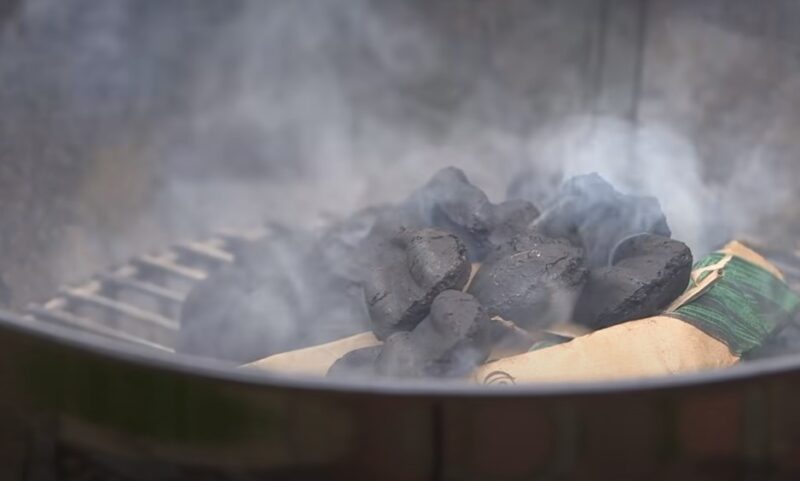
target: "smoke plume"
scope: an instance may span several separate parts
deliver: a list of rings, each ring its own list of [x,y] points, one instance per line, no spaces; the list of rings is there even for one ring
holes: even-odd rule
[[[530,195],[545,204],[562,179],[596,171],[625,192],[659,198],[675,238],[688,242],[697,257],[738,235],[767,235],[784,241],[795,230],[796,213],[788,208],[797,174],[793,140],[800,97],[800,70],[793,62],[792,49],[719,21],[711,9],[697,16],[689,3],[651,2],[642,70],[630,85],[637,86],[637,116],[598,114],[593,107],[597,89],[591,52],[599,48],[596,10],[602,2],[309,0],[301,1],[77,1],[31,0],[23,2],[0,27],[2,163],[35,163],[46,167],[32,182],[51,187],[60,215],[45,218],[59,229],[44,244],[43,265],[54,282],[72,281],[134,254],[178,239],[206,235],[220,228],[249,228],[272,220],[295,226],[318,227],[369,205],[400,201],[443,166],[458,166],[496,202],[504,201],[509,185],[521,175],[533,176],[540,187]],[[52,182],[53,166],[69,173]]]

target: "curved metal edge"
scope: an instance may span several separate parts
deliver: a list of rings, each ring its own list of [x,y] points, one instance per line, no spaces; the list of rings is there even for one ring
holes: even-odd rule
[[[694,388],[760,379],[771,376],[800,371],[800,355],[747,363],[725,370],[648,379],[600,382],[563,383],[519,385],[511,387],[493,386],[478,386],[460,382],[427,381],[423,380],[403,382],[385,380],[349,381],[345,382],[321,378],[283,376],[253,369],[240,369],[215,360],[163,352],[55,325],[29,322],[8,311],[0,311],[0,337],[4,331],[52,343],[56,346],[83,351],[90,355],[104,356],[114,361],[220,382],[275,389],[328,392],[355,395],[453,398],[457,397],[490,398],[601,396],[625,393],[637,393]]]

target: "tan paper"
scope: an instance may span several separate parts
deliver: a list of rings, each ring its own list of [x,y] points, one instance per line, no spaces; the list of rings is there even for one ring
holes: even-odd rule
[[[535,382],[557,382],[637,378],[705,370],[731,366],[738,361],[725,344],[711,337],[689,324],[677,319],[668,317],[655,317],[647,319],[625,323],[595,332],[564,344],[500,360],[480,367],[472,375],[473,380],[482,384],[515,384]]]
[[[370,331],[328,343],[298,350],[277,354],[243,366],[292,374],[325,376],[333,363],[347,353],[357,349],[379,345],[380,341]]]
[[[659,316],[651,318],[624,323],[577,338],[568,343],[504,359],[481,366],[472,374],[472,380],[482,384],[513,384],[537,382],[558,382],[627,379],[693,372],[728,367],[736,364],[739,360],[726,345],[686,322],[670,317]],[[742,258],[763,268],[784,279],[779,270],[760,255],[735,240],[727,245],[721,252]],[[696,283],[689,291],[693,295],[682,298],[682,302],[687,302],[709,287]]]

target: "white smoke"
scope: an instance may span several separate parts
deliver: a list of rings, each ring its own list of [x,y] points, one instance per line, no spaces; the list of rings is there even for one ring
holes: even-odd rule
[[[764,54],[763,41],[702,20],[660,12],[649,33],[638,121],[592,115],[588,51],[594,48],[592,2],[382,2],[366,0],[241,1],[217,8],[206,2],[171,4],[129,2],[30,0],[21,11],[18,23],[3,37],[16,54],[0,60],[0,78],[10,78],[28,63],[43,68],[42,90],[54,90],[64,101],[48,147],[55,152],[76,141],[75,129],[93,130],[108,116],[141,115],[137,122],[107,128],[76,154],[88,158],[89,171],[72,200],[76,219],[50,255],[60,280],[74,280],[109,263],[180,238],[202,236],[221,228],[248,228],[271,219],[294,225],[313,225],[375,203],[400,201],[443,166],[458,166],[496,202],[503,200],[508,184],[522,172],[534,170],[551,189],[558,178],[597,171],[622,191],[659,198],[675,237],[688,243],[698,257],[732,236],[763,233],[764,220],[784,211],[797,180],[794,141],[800,74],[788,52]],[[142,188],[116,189],[120,179]],[[99,119],[85,125],[72,120],[86,116]],[[177,101],[155,106],[160,95]]]
[[[368,204],[400,200],[445,165],[459,166],[496,201],[502,200],[507,184],[521,171],[532,168],[546,177],[598,172],[623,191],[659,197],[675,236],[703,254],[731,236],[757,231],[760,219],[780,206],[791,189],[782,170],[760,168],[773,152],[760,143],[741,150],[736,159],[719,158],[726,153],[698,150],[697,140],[706,130],[669,121],[684,111],[665,106],[663,112],[652,111],[657,102],[641,99],[648,109],[636,125],[625,119],[590,115],[575,107],[581,92],[567,50],[556,60],[553,53],[533,49],[526,58],[524,45],[537,42],[552,44],[558,35],[549,25],[568,21],[559,7],[538,10],[543,20],[523,15],[505,37],[520,42],[512,45],[497,42],[496,51],[477,61],[451,44],[462,38],[451,34],[441,20],[412,5],[388,6],[362,0],[338,0],[327,2],[252,3],[229,23],[199,74],[195,87],[195,111],[188,121],[192,142],[177,145],[172,135],[162,136],[168,158],[185,156],[187,165],[220,164],[219,156],[253,156],[253,165],[268,165],[268,174],[249,179],[169,177],[160,211],[171,212],[167,223],[215,225],[218,219],[241,226],[270,217],[289,223],[311,222],[324,211],[342,216]],[[690,109],[693,90],[669,92],[677,109]],[[547,87],[525,93],[514,87],[515,68],[530,84]],[[707,173],[728,166],[729,174],[722,179],[709,179]],[[747,51],[747,41],[739,39],[738,49]],[[494,62],[475,66],[479,60]]]

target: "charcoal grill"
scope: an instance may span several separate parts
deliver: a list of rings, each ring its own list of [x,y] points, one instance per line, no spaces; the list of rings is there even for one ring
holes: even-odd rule
[[[43,472],[60,479],[243,479],[306,479],[311,476],[339,479],[481,479],[503,472],[506,479],[528,479],[532,476],[590,476],[594,479],[614,479],[633,472],[641,476],[659,473],[669,479],[751,472],[756,476],[795,473],[793,426],[800,422],[792,401],[800,398],[792,359],[767,361],[722,372],[610,385],[519,386],[512,391],[454,385],[363,383],[333,384],[325,380],[280,378],[266,373],[234,370],[171,352],[182,302],[189,289],[212,272],[233,261],[237,245],[269,235],[263,231],[220,234],[209,239],[182,243],[160,252],[141,255],[88,281],[61,289],[54,299],[29,307],[23,319],[7,316],[0,330],[0,382],[15,389],[0,416],[8,434],[0,443],[26,438],[19,461],[27,472]],[[800,287],[800,253],[767,248],[767,254],[784,269],[794,287]],[[606,442],[611,430],[615,443]]]
[[[426,19],[447,60],[422,83],[404,70],[383,73],[383,61],[397,52],[381,50],[364,66],[358,60],[391,24],[372,25],[366,36],[320,42],[320,55],[303,40],[286,54],[268,34],[252,50],[222,35],[241,26],[267,32],[260,16],[240,22],[245,4],[268,6],[289,2],[192,2],[0,0],[0,226],[0,301],[10,281],[14,311],[0,311],[0,480],[48,481],[55,480],[193,481],[304,479],[414,481],[418,480],[693,479],[783,480],[800,478],[800,355],[769,359],[718,372],[615,383],[481,387],[425,381],[404,384],[283,377],[171,352],[183,298],[195,283],[230,261],[238,243],[269,234],[265,231],[226,233],[141,255],[108,270],[89,263],[99,274],[84,282],[66,284],[48,300],[23,307],[28,301],[46,299],[64,282],[43,254],[64,240],[65,227],[99,230],[113,242],[132,234],[128,219],[141,216],[166,229],[148,202],[168,175],[200,184],[215,179],[290,181],[327,159],[303,158],[303,148],[282,141],[314,118],[301,115],[269,133],[277,141],[273,159],[262,162],[263,132],[250,128],[255,115],[248,97],[274,81],[278,88],[267,92],[274,113],[315,102],[315,96],[300,102],[289,94],[298,87],[282,62],[297,53],[300,71],[311,77],[328,53],[344,53],[336,74],[359,110],[334,133],[361,132],[369,138],[374,118],[399,121],[398,132],[448,133],[461,95],[493,84],[475,120],[513,132],[530,132],[570,116],[613,117],[632,123],[660,122],[685,128],[701,154],[724,161],[702,166],[711,180],[723,180],[732,168],[726,161],[766,139],[774,139],[780,156],[796,174],[796,99],[797,95],[797,2],[726,0],[678,1],[637,0],[505,1],[416,0],[403,3]],[[141,161],[145,187],[119,193],[105,185],[83,197],[82,188],[95,186],[94,169],[101,167],[100,181]],[[798,245],[766,253],[783,268],[795,288],[800,288]],[[768,223],[768,236],[798,238],[796,209]],[[258,76],[241,96],[227,94],[241,69]],[[224,112],[194,130],[208,103]],[[124,258],[151,245],[140,238],[127,243]],[[214,189],[201,200],[227,205]],[[313,26],[325,16],[297,11]],[[281,58],[261,69],[266,52]],[[731,55],[730,44],[742,48],[743,55]],[[191,95],[201,91],[199,113]],[[788,167],[775,161],[764,170]],[[400,5],[370,0],[365,5]],[[214,233],[217,224],[198,227]],[[308,2],[317,7],[342,3]]]

